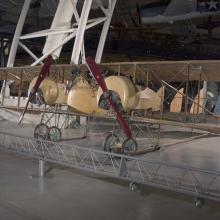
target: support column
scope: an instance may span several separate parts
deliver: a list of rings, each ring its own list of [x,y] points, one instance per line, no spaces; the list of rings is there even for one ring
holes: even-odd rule
[[[19,37],[21,36],[27,14],[31,4],[31,0],[25,0],[18,22],[14,36],[10,52],[8,60],[7,67],[13,67],[14,65],[14,63],[19,42]]]
[[[71,28],[71,22],[74,12],[76,3],[73,3],[72,0],[63,0],[59,1],[58,5],[50,30],[51,32],[55,32],[56,30],[60,31],[61,30],[67,30]],[[64,39],[68,36],[68,33],[60,33],[58,34],[48,35],[43,49],[43,53],[44,55],[47,54],[50,50],[56,46],[60,45]],[[53,59],[57,59],[60,57],[61,49],[62,51],[62,47],[63,46],[59,47],[54,51],[51,54],[53,58]]]
[[[36,179],[43,179],[45,176],[45,161],[43,159],[39,159],[38,162],[38,172],[31,175],[31,178]]]
[[[203,83],[203,90],[204,94],[203,95],[204,99],[203,106],[205,108],[207,101],[207,95],[208,87],[208,83],[209,82],[205,81]]]
[[[74,46],[71,59],[71,64],[78,64],[81,50],[82,49],[82,45],[84,40],[84,36],[88,19],[90,10],[91,9],[92,1],[93,0],[85,0],[84,3],[82,11],[79,22],[78,27],[74,44]]]
[[[44,178],[44,163],[46,163],[42,160],[39,160],[39,178]]]
[[[0,65],[1,67],[5,67],[5,60],[4,45],[4,38],[1,38],[0,42],[1,40],[0,45],[1,43],[0,50]]]
[[[109,1],[109,6],[108,11],[106,15],[107,16],[107,20],[104,23],[98,47],[95,60],[98,63],[102,62],[101,61],[102,56],[108,32],[112,17],[116,3],[117,0],[113,0],[111,1],[113,2]]]

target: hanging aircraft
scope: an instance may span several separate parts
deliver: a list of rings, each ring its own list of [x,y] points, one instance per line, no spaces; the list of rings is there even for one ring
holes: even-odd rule
[[[214,37],[212,36],[217,37],[219,37],[220,32],[219,34],[220,20],[218,18],[214,18],[211,16],[207,16],[209,17],[203,19],[205,20],[201,23],[196,24],[196,28],[198,31],[198,33],[202,34],[204,33],[208,33],[209,38]]]
[[[185,0],[187,1],[179,0],[173,0],[169,1],[163,1],[155,2],[157,3],[139,5],[138,7],[139,17],[140,15],[140,20],[142,24],[153,24],[168,23],[172,24],[175,22],[200,18],[218,15],[220,11],[220,2],[216,0]]]

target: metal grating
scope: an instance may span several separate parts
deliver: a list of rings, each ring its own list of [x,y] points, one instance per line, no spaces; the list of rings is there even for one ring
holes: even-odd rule
[[[199,169],[191,167],[181,166],[173,164],[154,162],[156,161],[144,160],[139,157],[134,157],[111,153],[101,151],[74,145],[68,145],[19,136],[14,136],[7,133],[0,133],[0,149],[20,154],[25,156],[74,168],[118,179],[122,179],[127,181],[160,188],[191,195],[200,198],[205,198],[217,201],[220,201],[220,172]]]

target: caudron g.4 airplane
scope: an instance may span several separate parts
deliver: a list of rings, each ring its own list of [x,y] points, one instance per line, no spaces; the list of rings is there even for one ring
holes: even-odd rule
[[[110,144],[112,149],[112,141],[117,142],[117,146],[114,150],[119,153],[124,153],[128,154],[135,153],[137,149],[137,144],[134,138],[131,130],[126,121],[122,116],[121,111],[127,112],[133,109],[151,109],[154,111],[159,111],[161,98],[160,100],[159,94],[150,89],[149,88],[143,91],[139,91],[135,84],[126,76],[117,76],[111,75],[105,79],[98,66],[92,58],[86,58],[86,64],[90,72],[90,76],[92,76],[95,81],[91,82],[86,75],[77,71],[77,75],[71,84],[71,86],[66,86],[63,84],[55,82],[47,77],[48,72],[52,62],[52,57],[48,56],[38,76],[31,81],[29,88],[29,97],[24,110],[19,120],[20,124],[27,110],[29,102],[33,101],[36,94],[38,96],[38,100],[41,100],[41,104],[54,105],[68,105],[72,110],[88,115],[106,115],[106,110],[112,110],[125,136],[122,142],[116,134],[111,134],[106,137],[104,146],[106,150],[110,151]]]

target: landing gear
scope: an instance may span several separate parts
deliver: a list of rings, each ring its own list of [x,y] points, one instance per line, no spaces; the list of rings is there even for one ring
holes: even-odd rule
[[[42,123],[38,124],[35,128],[34,133],[34,138],[43,140],[47,139],[47,135],[49,130],[49,127],[46,125]]]
[[[136,153],[137,149],[137,142],[132,138],[127,138],[123,143],[122,145],[123,153],[127,155],[134,155]]]
[[[54,126],[53,126],[49,128],[46,124],[41,123],[39,124],[35,127],[34,134],[34,138],[41,140],[48,140],[56,142],[61,140],[61,131],[58,127]]]
[[[120,139],[117,135],[113,134],[109,134],[105,139],[103,146],[104,147],[104,151],[108,152],[117,153],[122,153],[122,145],[120,141]]]
[[[202,208],[204,206],[205,200],[203,198],[197,197],[198,198],[194,198],[196,199],[194,200],[196,208]]]
[[[137,149],[137,142],[132,138],[128,138],[124,140],[123,136],[117,135],[113,133],[114,134],[109,134],[105,139],[103,146],[104,147],[104,151],[110,152],[117,153],[121,154],[122,153],[126,155],[133,155],[136,153]]]
[[[129,187],[132,192],[138,192],[139,190],[138,184],[134,183],[135,182],[130,182]]]
[[[57,142],[61,140],[61,131],[58,127],[54,126],[53,126],[48,129],[47,138],[49,141]]]

